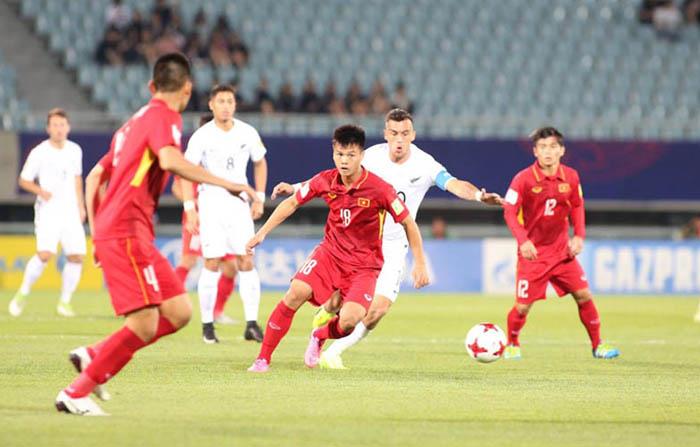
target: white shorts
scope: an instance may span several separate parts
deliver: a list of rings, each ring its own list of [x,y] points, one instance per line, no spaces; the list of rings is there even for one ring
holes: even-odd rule
[[[384,264],[377,280],[375,291],[375,295],[381,295],[389,299],[392,303],[396,301],[404,275],[408,248],[408,243],[402,239],[396,240],[384,240],[382,247],[384,259]]]
[[[40,252],[44,251],[56,254],[59,242],[65,255],[86,255],[86,238],[84,228],[79,219],[64,220],[58,219],[53,220],[47,219],[45,215],[42,219],[37,219],[35,226],[35,232],[37,243],[37,251]]]
[[[200,237],[202,256],[206,259],[221,258],[229,254],[240,255],[246,255],[245,245],[254,235],[254,226],[248,203],[234,197],[227,197],[213,196],[206,194],[200,194],[198,201],[200,224]]]

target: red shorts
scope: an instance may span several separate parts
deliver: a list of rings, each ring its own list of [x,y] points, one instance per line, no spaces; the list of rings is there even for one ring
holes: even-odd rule
[[[341,265],[329,252],[324,246],[317,246],[293,278],[304,282],[310,285],[313,291],[313,295],[310,302],[317,306],[323,305],[336,290],[340,290],[340,295],[343,301],[355,302],[361,305],[366,309],[370,307],[374,294],[376,282],[380,271],[367,269],[349,269]]]
[[[142,308],[159,305],[166,300],[185,293],[184,286],[165,257],[159,252],[152,242],[133,238],[126,238],[95,241],[95,251],[101,265],[114,310],[117,315],[124,315]]]
[[[576,291],[588,288],[588,284],[583,269],[575,257],[554,262],[547,260],[540,260],[530,261],[519,259],[516,278],[516,300],[520,303],[527,304],[546,298],[546,290],[548,282],[552,284],[559,297]]]
[[[200,237],[199,234],[193,234],[188,231],[183,223],[182,230],[182,256],[193,255],[198,257],[202,257]]]

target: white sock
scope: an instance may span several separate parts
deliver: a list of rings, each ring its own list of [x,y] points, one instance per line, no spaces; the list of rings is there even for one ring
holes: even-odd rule
[[[82,269],[82,262],[66,262],[62,272],[62,281],[61,302],[65,303],[69,303],[72,297],[72,295],[76,289],[80,280]]]
[[[32,286],[42,274],[45,268],[47,263],[42,261],[39,257],[35,254],[28,262],[25,269],[22,283],[20,289],[20,293],[23,295],[29,295]]]
[[[330,355],[341,355],[344,351],[358,343],[369,334],[370,330],[366,328],[363,322],[357,324],[352,333],[340,339],[335,340],[326,350]]]
[[[260,279],[257,271],[254,267],[251,271],[239,271],[239,292],[243,303],[244,311],[244,316],[246,321],[257,321],[259,308],[261,291],[260,290]]]
[[[198,283],[198,290],[201,318],[202,323],[212,323],[214,320],[214,310],[218,288],[218,282],[221,274],[219,271],[213,272],[205,268],[202,268]]]

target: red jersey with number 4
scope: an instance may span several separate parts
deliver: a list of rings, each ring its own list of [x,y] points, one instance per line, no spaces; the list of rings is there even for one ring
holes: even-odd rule
[[[578,172],[574,169],[560,164],[555,175],[546,176],[536,161],[532,166],[519,172],[513,179],[505,197],[504,215],[507,225],[520,245],[529,239],[535,246],[539,259],[550,259],[559,260],[569,257],[568,248],[570,217],[573,223],[575,234],[583,238],[585,233],[584,203]]]
[[[161,194],[167,182],[169,174],[160,168],[157,158],[159,151],[166,146],[181,147],[182,120],[179,113],[168,108],[163,100],[153,99],[125,123],[114,135],[110,148],[112,163],[109,183],[105,196],[96,213],[94,238],[97,240],[132,237],[154,240],[153,216]]]
[[[383,264],[382,243],[382,232],[387,210],[391,214],[395,222],[402,222],[409,214],[408,209],[399,197],[393,187],[374,174],[363,168],[360,178],[348,188],[342,183],[339,172],[335,169],[323,171],[304,183],[296,194],[296,199],[301,205],[317,197],[323,198],[330,208],[325,229],[324,239],[320,244],[329,250],[332,256],[342,264],[349,267],[380,270]]]

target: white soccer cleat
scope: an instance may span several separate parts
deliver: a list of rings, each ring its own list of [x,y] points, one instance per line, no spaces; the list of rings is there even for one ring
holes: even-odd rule
[[[72,398],[63,390],[57,395],[55,402],[55,406],[58,411],[81,416],[109,416],[109,414],[103,411],[90,397]]]
[[[27,296],[22,294],[18,291],[14,296],[9,305],[8,310],[9,314],[14,317],[19,317],[22,313],[27,303]]]
[[[76,315],[70,303],[60,302],[59,302],[56,309],[58,315],[65,317],[75,317]]]
[[[322,369],[333,369],[342,370],[347,369],[344,365],[341,356],[336,354],[330,354],[327,350],[321,354],[320,358],[319,365]]]
[[[239,321],[232,318],[227,315],[222,313],[215,318],[215,323],[223,325],[235,325],[240,323]]]
[[[85,370],[92,360],[86,348],[84,347],[79,347],[69,352],[69,360],[80,374],[84,370]],[[111,395],[103,385],[97,385],[93,390],[93,392],[100,400],[107,401],[111,399]]]

